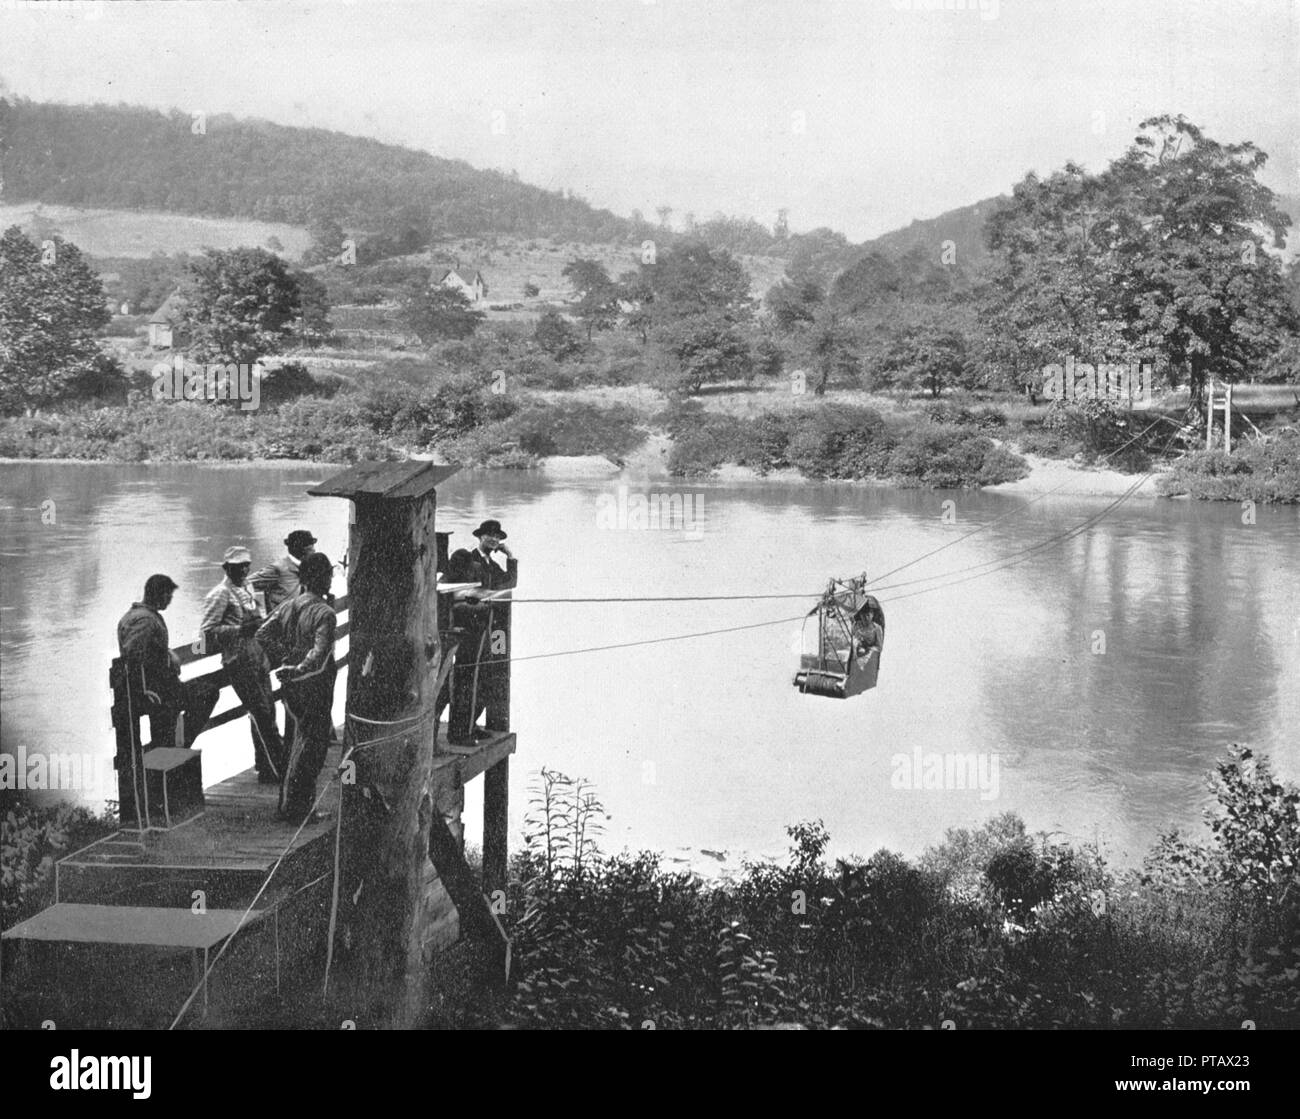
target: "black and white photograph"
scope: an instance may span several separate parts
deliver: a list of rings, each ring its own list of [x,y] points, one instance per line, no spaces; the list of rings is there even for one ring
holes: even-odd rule
[[[180,1031],[870,1031],[895,1034],[889,1053],[962,1052],[980,1031],[1088,1034],[1114,1054],[1080,1091],[1214,1095],[1251,1091],[1250,1038],[1300,1025],[1300,6],[1290,0],[0,0],[0,1026],[58,1046],[37,1086],[147,1096],[149,1038]]]

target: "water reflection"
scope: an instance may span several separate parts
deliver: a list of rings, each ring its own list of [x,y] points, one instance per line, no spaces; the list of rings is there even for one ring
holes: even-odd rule
[[[607,835],[613,845],[780,851],[787,822],[821,816],[839,853],[890,846],[910,852],[999,811],[1017,810],[1031,826],[1103,842],[1115,856],[1137,855],[1168,825],[1196,826],[1206,798],[1203,776],[1230,740],[1254,743],[1292,780],[1300,769],[1296,740],[1300,513],[1261,507],[1256,526],[1242,525],[1238,506],[1134,500],[1071,540],[1021,555],[1015,565],[950,586],[915,583],[882,595],[890,624],[878,690],[847,703],[801,696],[790,686],[797,621],[829,574],[880,574],[998,517],[991,528],[885,581],[900,583],[1018,554],[1105,508],[1105,499],[935,493],[846,486],[678,484],[677,493],[704,494],[705,522],[699,540],[677,532],[602,529],[596,512],[618,481],[552,480],[529,474],[465,472],[443,484],[438,523],[462,547],[479,520],[501,518],[521,561],[521,597],[800,593],[807,601],[521,605],[515,610],[516,658],[776,620],[767,628],[597,653],[519,661],[514,672],[514,717],[521,749],[513,774],[512,814],[522,821],[528,773],[544,763],[594,780],[612,816]],[[152,571],[168,571],[182,584],[167,618],[175,641],[191,637],[225,546],[244,542],[261,563],[279,554],[288,529],[310,526],[332,557],[345,551],[348,503],[305,496],[323,467],[126,467],[32,464],[0,466],[0,650],[1,736],[8,752],[20,741],[55,751],[111,750],[107,673],[116,622]],[[891,786],[891,758],[920,746],[924,751],[998,753],[1001,795],[991,804],[969,789],[901,789]],[[249,765],[247,733],[234,726],[215,733],[203,759],[208,779]],[[956,500],[957,525],[942,523],[941,502]],[[55,500],[56,524],[41,524],[41,501]]]

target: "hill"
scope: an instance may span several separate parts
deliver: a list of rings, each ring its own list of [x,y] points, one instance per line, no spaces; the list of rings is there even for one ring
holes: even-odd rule
[[[429,238],[497,233],[598,242],[629,240],[639,231],[631,223],[570,194],[533,187],[501,172],[479,170],[464,162],[328,130],[298,128],[219,115],[193,120],[189,114],[123,106],[73,106],[18,100],[0,102],[5,203],[36,202],[81,208],[164,212],[305,226],[314,218],[329,216],[350,230],[379,234],[409,252],[424,247]]]
[[[928,255],[937,255],[945,241],[952,240],[956,247],[957,260],[977,268],[987,260],[989,253],[984,240],[984,223],[1009,196],[995,196],[970,205],[947,211],[933,218],[913,220],[907,227],[885,233],[855,248],[855,256],[860,256],[876,249],[895,260],[918,248]],[[1288,263],[1300,255],[1300,195],[1277,195],[1280,208],[1291,216],[1293,222],[1282,256]]]

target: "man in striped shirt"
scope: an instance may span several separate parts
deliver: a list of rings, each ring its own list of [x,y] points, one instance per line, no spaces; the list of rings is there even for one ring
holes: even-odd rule
[[[226,576],[205,597],[201,624],[200,647],[206,652],[219,650],[228,680],[249,714],[258,777],[260,783],[279,783],[284,771],[284,747],[276,722],[274,702],[271,695],[270,668],[267,657],[255,635],[265,618],[245,580],[252,563],[249,551],[239,545],[226,550],[222,565]]]

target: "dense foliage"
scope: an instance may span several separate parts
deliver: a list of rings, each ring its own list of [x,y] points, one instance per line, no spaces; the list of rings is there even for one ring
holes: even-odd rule
[[[1163,836],[1139,870],[1112,870],[1096,851],[1028,834],[1020,820],[1007,813],[974,830],[957,829],[915,861],[887,851],[826,864],[827,831],[816,821],[790,827],[791,853],[785,864],[754,863],[733,883],[710,883],[690,874],[664,870],[653,852],[602,854],[598,826],[605,813],[591,785],[544,769],[533,789],[524,850],[515,858],[507,910],[519,985],[503,1014],[517,1025],[554,1028],[749,1028],[776,1025],[864,1028],[1162,1028],[1294,1028],[1300,1024],[1300,792],[1274,779],[1266,760],[1235,746],[1212,778],[1211,842],[1199,843],[1173,833]]]

